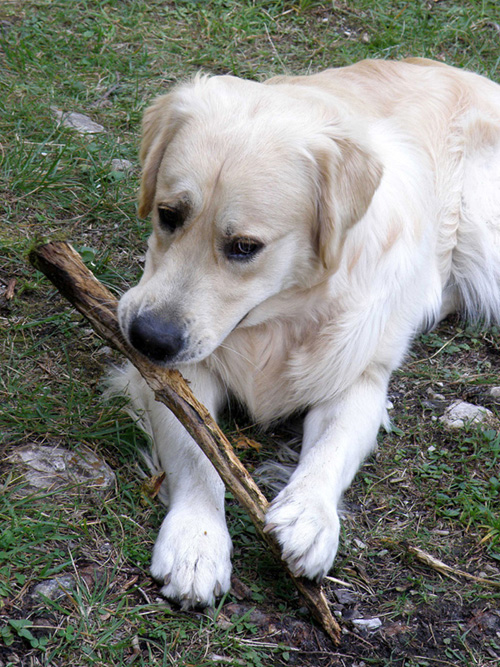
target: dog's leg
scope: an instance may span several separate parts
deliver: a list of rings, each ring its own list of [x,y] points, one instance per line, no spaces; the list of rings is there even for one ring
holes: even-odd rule
[[[385,416],[386,391],[389,373],[379,369],[368,370],[333,403],[322,404],[310,410],[305,420],[304,439],[299,464],[288,484],[271,504],[267,514],[267,529],[273,531],[282,546],[284,556],[294,574],[316,580],[325,575],[332,565],[338,547],[339,531],[339,521],[337,509],[343,491],[348,487],[362,462],[374,447],[378,430]]]
[[[145,412],[145,418],[154,441],[154,453],[161,467],[165,472],[169,498],[169,510],[162,524],[153,552],[151,570],[152,576],[162,584],[162,593],[167,597],[178,601],[185,607],[213,605],[216,596],[229,590],[231,569],[231,543],[226,524],[224,510],[224,486],[213,466],[171,412],[162,404],[157,402],[142,378],[135,369],[129,369],[129,391],[136,410]],[[222,392],[217,382],[208,371],[201,366],[189,366],[181,369],[195,395],[215,416],[220,405]]]

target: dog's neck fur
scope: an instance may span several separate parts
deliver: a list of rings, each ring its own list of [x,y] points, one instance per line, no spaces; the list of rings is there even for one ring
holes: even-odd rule
[[[308,289],[292,289],[271,299],[273,316],[266,319],[264,313],[257,313],[256,318],[263,317],[263,321],[236,328],[217,349],[205,361],[212,371],[219,375],[229,389],[247,408],[256,421],[266,424],[308,406],[307,396],[299,396],[289,366],[294,354],[303,347],[311,345],[323,327],[334,318],[335,313],[310,304],[327,304],[328,280]],[[276,412],[276,405],[280,405],[280,414]]]

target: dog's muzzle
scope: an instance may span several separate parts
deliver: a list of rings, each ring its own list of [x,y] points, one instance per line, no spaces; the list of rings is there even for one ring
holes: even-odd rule
[[[134,318],[130,324],[128,334],[129,339],[134,348],[153,361],[166,363],[175,359],[185,347],[186,343],[186,338],[184,330],[176,323],[171,321],[167,321],[151,313],[145,313]]]

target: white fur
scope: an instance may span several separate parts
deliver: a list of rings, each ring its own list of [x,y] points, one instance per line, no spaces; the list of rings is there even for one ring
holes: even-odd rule
[[[280,78],[261,84],[228,77],[200,77],[157,100],[145,115],[142,153],[143,173],[140,213],[153,212],[154,231],[150,241],[145,272],[140,284],[122,297],[119,313],[124,334],[136,316],[146,311],[183,324],[189,342],[168,364],[182,369],[197,396],[215,416],[228,395],[234,394],[263,425],[307,408],[299,465],[269,508],[266,526],[276,534],[294,574],[320,579],[332,565],[339,541],[338,502],[366,456],[373,450],[380,425],[387,422],[386,391],[391,373],[401,362],[415,333],[456,309],[475,320],[500,321],[500,87],[481,77],[421,59],[398,63],[370,61],[308,77]],[[184,605],[209,604],[229,587],[231,543],[224,520],[224,488],[214,469],[169,411],[156,402],[136,371],[129,367],[119,383],[128,385],[134,408],[144,416],[158,464],[166,471],[170,507],[154,550],[152,570],[167,596],[181,600]],[[228,238],[258,238],[265,247],[250,263],[230,262],[221,249]],[[189,215],[182,227],[171,234],[159,227],[157,205],[189,200]]]

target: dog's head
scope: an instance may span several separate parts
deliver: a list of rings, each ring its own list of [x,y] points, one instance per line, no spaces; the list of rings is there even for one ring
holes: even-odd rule
[[[201,77],[156,100],[144,115],[141,154],[143,170],[138,214],[144,217],[152,212],[153,228],[148,249],[144,274],[139,284],[122,297],[118,311],[122,330],[131,343],[148,357],[171,366],[206,358],[237,326],[249,326],[267,317],[269,300],[287,290],[306,288],[338,269],[346,232],[364,215],[381,178],[381,165],[362,139],[346,127],[338,114],[329,111],[322,103],[294,93],[295,87],[287,84],[267,85],[226,77]]]

